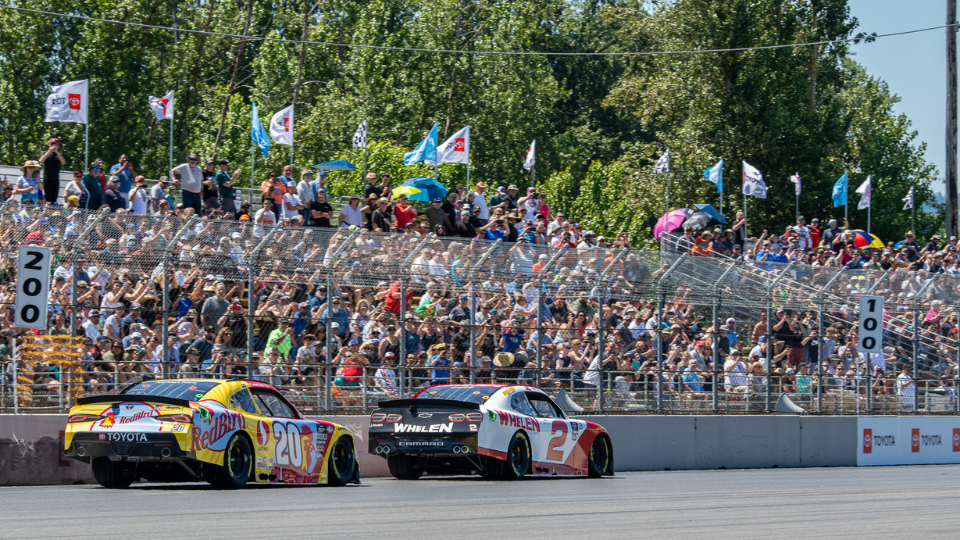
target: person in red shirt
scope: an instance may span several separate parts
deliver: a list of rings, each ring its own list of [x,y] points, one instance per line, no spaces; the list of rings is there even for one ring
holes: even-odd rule
[[[820,237],[819,222],[818,218],[813,218],[808,229],[811,239],[812,245],[811,247],[814,251],[819,245]]]
[[[395,281],[390,287],[385,297],[384,308],[388,311],[400,315],[400,281]],[[408,309],[413,298],[413,294],[408,288],[406,296],[406,306]]]
[[[396,221],[396,227],[402,231],[405,231],[406,225],[415,219],[417,215],[416,209],[407,204],[407,195],[400,195],[397,202],[393,210]]]

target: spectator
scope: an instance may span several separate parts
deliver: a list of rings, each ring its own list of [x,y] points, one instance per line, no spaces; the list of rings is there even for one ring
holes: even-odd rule
[[[166,192],[171,182],[167,176],[161,176],[157,184],[156,184],[150,188],[150,208],[153,213],[160,213],[160,202],[166,200]]]
[[[13,191],[13,195],[20,195],[23,202],[27,201],[31,201],[35,204],[39,204],[40,187],[40,183],[34,176],[35,172],[39,169],[40,165],[34,161],[28,160],[20,168],[23,174],[17,179],[15,187]]]
[[[148,206],[147,199],[147,195],[145,187],[145,178],[141,175],[136,177],[135,186],[129,195],[130,199],[129,204],[132,215],[146,215]]]
[[[204,181],[203,170],[198,165],[199,157],[195,154],[190,154],[186,163],[178,165],[170,171],[170,177],[174,179],[179,175],[182,192],[183,203],[185,207],[193,208],[196,215],[201,215],[201,198]]]
[[[229,217],[234,216],[237,212],[235,204],[235,191],[234,184],[240,175],[240,169],[236,169],[231,176],[228,172],[230,162],[225,159],[221,159],[218,163],[219,171],[215,177],[218,193],[221,200],[221,207],[225,215]]]
[[[88,203],[89,193],[82,183],[83,174],[81,170],[77,169],[73,171],[73,178],[64,189],[64,195],[65,199],[72,197],[77,197],[76,206],[80,208],[86,209]]]
[[[115,213],[116,211],[125,209],[126,203],[119,191],[119,185],[120,181],[117,176],[111,176],[109,180],[108,179],[107,189],[104,193],[103,202],[110,207],[110,212]]]
[[[60,152],[60,141],[56,138],[51,138],[48,142],[48,150],[40,157],[39,162],[43,167],[44,171],[44,180],[43,187],[45,203],[50,204],[56,203],[59,195],[60,187],[60,175],[61,167],[66,164],[66,160]]]
[[[400,195],[398,198],[397,203],[393,208],[396,226],[399,230],[404,231],[406,230],[408,224],[409,224],[416,219],[417,215],[416,209],[408,204],[408,200],[406,195]]]
[[[118,159],[118,163],[110,167],[110,176],[117,176],[118,180],[118,187],[117,191],[120,195],[124,203],[124,208],[128,208],[129,198],[129,193],[133,186],[135,174],[131,163],[126,155],[122,154]]]
[[[914,381],[912,375],[912,366],[908,364],[904,364],[901,372],[898,376],[896,382],[896,388],[900,406],[902,411],[910,411],[914,410],[915,402],[915,390]]]
[[[338,226],[342,227],[346,227],[350,226],[359,227],[363,226],[363,214],[360,209],[359,206],[360,199],[358,195],[351,195],[348,205],[344,206],[338,217]]]
[[[311,216],[313,225],[317,227],[328,228],[332,228],[331,221],[333,214],[333,208],[326,200],[326,192],[322,190],[316,193],[314,201],[310,205],[309,209]]]

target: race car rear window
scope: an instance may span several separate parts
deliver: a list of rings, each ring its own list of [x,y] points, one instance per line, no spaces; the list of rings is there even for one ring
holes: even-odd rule
[[[213,388],[220,384],[219,382],[189,381],[162,381],[153,380],[149,381],[145,381],[124,391],[122,395],[142,395],[164,397],[189,400],[196,400],[200,398]]]
[[[493,394],[501,388],[497,386],[438,386],[426,390],[420,393],[416,399],[441,399],[470,402],[471,403],[482,404]]]

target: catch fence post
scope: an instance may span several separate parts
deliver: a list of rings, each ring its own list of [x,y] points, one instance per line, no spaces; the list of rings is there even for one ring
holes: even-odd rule
[[[333,284],[333,273],[337,263],[337,258],[356,238],[362,230],[360,227],[355,227],[347,237],[337,248],[332,255],[327,267],[326,292],[326,304],[327,320],[326,324],[327,328],[326,333],[326,374],[324,381],[325,408],[328,413],[335,414],[335,409],[332,404],[332,388],[331,384],[335,374],[333,370],[332,348],[333,332],[332,294]]]
[[[162,289],[161,312],[161,346],[162,356],[161,369],[163,378],[170,378],[170,354],[168,342],[169,340],[169,327],[170,307],[169,282],[170,266],[172,255],[172,250],[181,239],[185,233],[195,226],[198,219],[197,215],[193,215],[187,221],[184,226],[177,231],[164,251],[163,256],[163,264],[161,281]]]
[[[400,335],[398,367],[399,373],[399,398],[404,398],[406,391],[407,368],[406,355],[407,357],[406,344],[407,331],[406,328],[406,317],[407,271],[411,262],[416,256],[435,235],[429,232],[417,245],[411,253],[404,259],[400,265],[398,273],[400,288],[400,307],[399,320]]]
[[[657,410],[658,414],[663,414],[663,365],[664,361],[663,340],[663,310],[665,302],[665,293],[663,287],[665,279],[677,269],[689,255],[689,253],[683,253],[677,259],[658,279],[656,287],[657,291],[658,304],[657,325],[657,345],[656,349],[657,367]]]
[[[838,272],[822,287],[817,292],[815,303],[818,307],[818,330],[817,353],[817,374],[818,378],[817,393],[817,413],[822,415],[823,385],[823,367],[822,348],[824,339],[823,316],[825,302],[824,297],[827,292],[832,286],[843,274],[848,267],[842,266]]]
[[[792,268],[796,265],[797,261],[791,261],[778,275],[767,288],[766,295],[767,299],[766,330],[766,336],[765,338],[767,347],[766,354],[766,384],[765,411],[768,415],[772,409],[771,405],[772,385],[773,372],[772,365],[773,342],[772,339],[772,318],[773,290]]]

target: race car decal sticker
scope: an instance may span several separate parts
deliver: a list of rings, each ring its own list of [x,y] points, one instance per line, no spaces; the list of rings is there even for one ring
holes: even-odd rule
[[[448,433],[452,432],[453,422],[445,424],[436,424],[428,426],[404,424],[397,423],[394,427],[395,433],[414,432],[421,432]]]
[[[225,449],[228,439],[227,435],[237,430],[246,428],[245,415],[226,409],[214,411],[206,406],[199,410],[213,411],[213,414],[201,415],[202,419],[200,423],[193,428],[193,440],[194,450],[210,450],[219,453]]]

